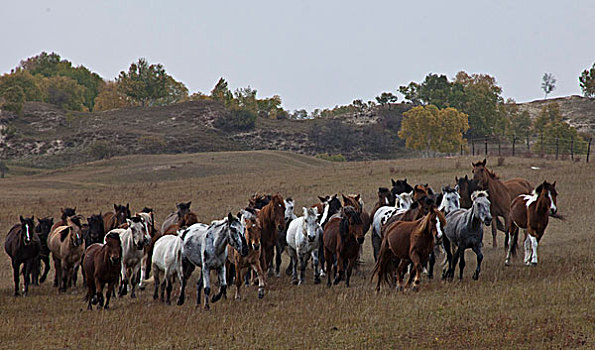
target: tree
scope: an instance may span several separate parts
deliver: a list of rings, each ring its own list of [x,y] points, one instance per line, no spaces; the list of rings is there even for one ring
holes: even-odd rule
[[[20,87],[25,95],[25,101],[42,101],[43,98],[41,90],[38,85],[38,81],[27,71],[22,69],[13,70],[10,74],[5,74],[0,77],[0,97],[5,90],[11,87],[18,86]]]
[[[547,124],[549,123],[561,121],[561,115],[558,103],[549,103],[543,107],[539,114],[533,122],[533,129],[535,133],[539,134],[540,138],[543,138],[545,129]]]
[[[258,104],[256,98],[257,90],[253,89],[249,86],[248,87],[236,89],[233,94],[234,97],[233,102],[233,106],[236,108],[248,110],[256,115],[259,111],[258,108]]]
[[[25,94],[20,86],[16,85],[5,89],[0,96],[0,108],[5,110],[14,112],[18,114],[21,114],[25,100]]]
[[[211,99],[222,102],[226,106],[230,106],[233,100],[233,93],[229,90],[228,85],[224,78],[221,77],[211,92]]]
[[[580,86],[584,96],[588,98],[595,98],[595,62],[592,67],[583,71],[579,77]]]
[[[545,93],[545,97],[547,100],[547,95],[553,91],[554,90],[555,90],[556,79],[553,75],[552,73],[544,73],[542,80],[541,88]]]
[[[41,85],[44,92],[44,102],[53,104],[65,109],[82,111],[86,109],[84,103],[84,92],[85,88],[77,83],[76,81],[68,77],[62,76],[53,76],[51,77],[45,78],[41,81]]]
[[[188,100],[188,90],[186,86],[181,82],[176,81],[173,77],[167,75],[166,79],[165,92],[164,96],[160,98],[155,100],[154,105],[162,106],[182,102]]]
[[[95,99],[94,106],[94,111],[102,111],[132,106],[134,105],[132,101],[124,94],[119,90],[116,82],[112,82],[110,81],[105,84]]]
[[[255,128],[256,114],[251,111],[247,109],[230,109],[229,112],[220,117],[215,120],[214,125],[216,127],[223,130],[234,131],[245,131]]]
[[[404,86],[400,86],[398,89],[400,93],[404,95],[404,99],[409,101],[412,104],[416,106],[421,104],[421,102],[419,96],[419,92],[420,86],[418,83],[414,82],[410,82],[408,85]]]
[[[408,148],[425,151],[427,153],[431,151],[446,153],[456,152],[460,146],[465,144],[463,139],[463,135],[469,128],[467,115],[453,108],[438,109],[434,104],[427,106],[417,106],[403,114],[403,119],[401,123],[401,129],[398,134],[400,138],[404,139]]]
[[[145,58],[139,58],[136,63],[132,63],[127,72],[121,71],[116,81],[120,90],[134,101],[138,102],[143,106],[147,105],[152,106],[158,100],[164,98],[168,95],[168,76],[161,64],[149,64]]]
[[[384,108],[387,104],[390,110],[390,105],[391,103],[395,103],[398,101],[398,97],[389,92],[382,92],[380,95],[375,98],[378,104],[379,104]]]

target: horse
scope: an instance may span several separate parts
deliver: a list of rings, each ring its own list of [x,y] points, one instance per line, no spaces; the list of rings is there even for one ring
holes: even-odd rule
[[[385,282],[392,286],[394,280],[395,260],[399,263],[396,270],[397,280],[397,290],[404,290],[402,285],[405,268],[412,263],[414,271],[412,270],[405,288],[407,288],[414,277],[413,290],[417,290],[419,285],[423,266],[428,259],[434,247],[435,241],[440,241],[443,234],[443,228],[446,224],[444,214],[433,205],[425,216],[415,221],[398,221],[390,225],[387,229],[384,237],[376,264],[373,271],[372,278],[377,275],[377,280],[376,291],[379,292],[381,284]]]
[[[50,253],[47,243],[48,237],[52,227],[54,218],[49,217],[45,217],[47,218],[37,219],[38,223],[35,227],[35,232],[38,236],[40,241],[40,249],[38,257],[37,257],[31,272],[31,282],[36,285],[45,282],[50,269],[50,261],[49,257]],[[44,270],[39,279],[39,277],[41,270],[41,261],[45,262],[44,263]]]
[[[399,194],[407,192],[407,193],[413,191],[413,187],[411,185],[407,183],[407,179],[406,178],[402,180],[397,180],[391,179],[391,181],[392,187],[391,192],[395,198],[397,194]]]
[[[283,197],[279,194],[274,194],[269,203],[260,210],[257,215],[262,226],[261,241],[262,246],[261,255],[261,266],[263,271],[267,271],[270,276],[273,272],[273,266],[274,250],[277,243],[277,235],[283,231],[285,214],[285,207]]]
[[[23,272],[24,282],[23,295],[27,296],[30,279],[30,275],[40,251],[41,246],[39,237],[34,231],[34,217],[28,218],[24,218],[20,215],[20,223],[13,226],[9,231],[5,241],[5,251],[10,256],[12,263],[14,283],[14,296],[19,296],[20,268],[21,264],[24,264]]]
[[[354,266],[359,256],[360,247],[364,242],[363,222],[355,208],[351,207],[343,207],[340,212],[332,216],[325,228],[323,233],[324,251],[326,266],[327,282],[327,286],[331,286],[331,270],[335,256],[337,261],[336,268],[338,272],[333,282],[335,285],[345,278],[346,287],[349,287],[351,274]],[[347,264],[346,279],[345,276],[345,260]]]
[[[468,178],[468,175],[465,175],[465,177],[455,177],[455,183],[459,193],[460,197],[460,208],[470,209],[472,205],[471,194],[476,191],[481,189],[476,181]]]
[[[210,280],[210,274],[211,270],[217,270],[220,287],[219,292],[212,296],[211,302],[217,302],[222,296],[226,296],[227,283],[226,280],[226,268],[225,264],[227,257],[227,245],[229,244],[244,257],[248,255],[248,248],[244,233],[245,229],[244,225],[244,221],[242,217],[234,217],[230,212],[225,219],[214,221],[208,226],[202,223],[194,224],[181,232],[181,237],[183,241],[183,261],[184,279],[189,278],[195,267],[201,267],[201,275],[197,282],[197,295],[196,304],[200,306],[201,293],[204,286],[204,309],[209,310],[209,298],[211,289]],[[185,293],[183,288],[181,294]]]
[[[179,219],[177,223],[168,226],[163,232],[160,236],[167,235],[176,235],[179,230],[186,228],[190,226],[199,222],[197,215],[193,212],[187,212],[183,217]]]
[[[118,294],[122,297],[128,293],[128,284],[131,283],[131,298],[135,298],[136,277],[138,277],[141,267],[143,258],[145,254],[144,249],[150,242],[150,237],[147,231],[147,226],[142,217],[136,216],[126,220],[127,228],[119,228],[113,229],[107,233],[113,232],[119,235],[122,243],[122,261],[120,274],[121,276],[121,282]],[[141,276],[137,279],[141,280],[145,276]]]
[[[165,302],[168,306],[171,304],[170,300],[174,277],[176,277],[180,283],[180,293],[178,298],[177,305],[182,305],[184,302],[184,296],[183,292],[185,280],[183,276],[182,249],[182,239],[176,235],[166,235],[157,240],[153,249],[152,262],[152,267],[154,279],[154,292],[153,299],[157,300],[159,296],[159,287],[161,284],[161,302],[164,302],[164,291],[167,290],[167,296]],[[159,283],[163,275],[163,282]]]
[[[92,243],[85,251],[83,259],[83,274],[85,278],[87,287],[87,294],[86,299],[88,302],[87,310],[92,310],[92,305],[99,304],[99,308],[108,309],[111,296],[114,289],[120,278],[122,247],[120,236],[117,232],[111,231],[104,238],[106,243]],[[104,306],[104,301],[103,290],[106,283],[107,285],[106,301]]]
[[[264,194],[264,195],[257,192],[256,191],[249,199],[249,201],[248,208],[255,209],[261,209],[270,202],[272,198],[272,194]]]
[[[318,212],[317,208],[307,208],[303,207],[303,216],[297,218],[290,223],[287,233],[288,253],[292,262],[292,283],[300,285],[304,283],[306,265],[311,255],[314,262],[314,284],[320,283],[320,278],[318,252],[320,237],[322,234],[322,228],[318,222]],[[300,270],[299,281],[298,280],[297,271],[298,265]]]
[[[261,232],[262,228],[258,219],[255,213],[245,211],[241,216],[244,221],[245,229],[245,237],[248,248],[248,254],[244,256],[230,244],[227,247],[227,257],[226,268],[228,281],[234,280],[236,287],[235,299],[241,299],[242,273],[247,269],[252,269],[256,274],[258,281],[258,298],[262,299],[264,295],[266,283],[264,273],[260,265],[261,243]],[[232,275],[235,271],[235,276]]]
[[[438,209],[442,211],[446,215],[453,211],[461,208],[460,201],[461,201],[461,197],[458,191],[458,185],[454,185],[456,186],[452,189],[450,186],[442,187],[442,196]]]
[[[471,209],[460,209],[449,212],[445,217],[448,223],[445,229],[445,238],[443,243],[446,253],[446,260],[448,263],[448,270],[443,270],[443,278],[453,278],[456,265],[459,260],[459,279],[462,279],[465,265],[464,251],[471,248],[476,255],[477,261],[476,269],[472,277],[476,281],[479,277],[483,255],[482,251],[483,233],[483,225],[490,226],[492,221],[492,217],[490,213],[490,202],[486,191],[481,190],[473,193],[471,197],[473,202]]]
[[[76,207],[72,208],[67,207],[65,208],[60,208],[61,215],[59,220],[56,221],[51,228],[50,232],[51,232],[56,228],[60,226],[64,226],[67,225],[66,219],[69,217],[77,216],[76,211]]]
[[[341,201],[337,197],[337,193],[332,196],[318,197],[321,202],[315,204],[310,207],[317,208],[319,215],[318,221],[323,229],[325,228],[329,220],[332,216],[340,211],[342,207]],[[320,266],[324,266],[325,262],[324,253],[324,249],[323,236],[320,234],[319,250],[318,254]],[[287,275],[291,274],[291,267],[290,265],[286,271]],[[325,274],[323,267],[321,270],[321,275]]]
[[[140,218],[144,224],[145,230],[148,234],[148,238],[150,239],[149,244],[144,245],[144,253],[141,262],[139,281],[139,289],[144,291],[145,287],[144,283],[151,271],[152,263],[153,248],[155,243],[162,235],[155,227],[155,222],[153,210],[150,208],[145,207],[140,213],[135,213],[135,216]]]
[[[165,232],[170,225],[178,224],[180,220],[182,220],[186,214],[190,212],[191,201],[186,203],[182,202],[176,204],[177,211],[171,213],[167,215],[162,224],[161,228],[161,232]]]
[[[102,243],[104,239],[105,234],[104,223],[103,218],[101,213],[87,217],[87,225],[83,225],[83,236],[85,243],[85,247],[89,247],[91,244],[98,243]]]
[[[284,199],[285,208],[284,219],[284,226],[283,231],[279,233],[276,246],[275,267],[275,273],[276,277],[280,277],[280,266],[282,262],[281,256],[287,245],[286,237],[288,228],[291,221],[297,218],[294,212],[295,203],[291,197],[287,197],[289,198]]]
[[[513,198],[521,194],[526,194],[530,193],[533,187],[529,181],[521,178],[516,178],[510,179],[504,182],[500,180],[498,176],[492,171],[486,167],[487,160],[485,158],[483,161],[472,163],[473,167],[473,178],[478,184],[480,188],[488,191],[492,204],[491,211],[492,217],[502,216],[504,219],[504,226],[502,231],[505,232],[505,247],[508,248],[508,242],[510,226],[509,217],[510,206]],[[497,247],[497,243],[496,238],[498,225],[492,225],[493,247]]]
[[[55,287],[59,286],[59,291],[64,291],[71,286],[75,277],[75,273],[78,269],[84,250],[84,243],[82,235],[82,226],[78,216],[67,217],[67,225],[55,228],[50,234],[48,238],[48,247],[51,251],[55,269],[56,270],[54,282]]]
[[[363,200],[361,198],[360,194],[355,195],[342,195],[343,201],[343,206],[352,206],[359,214],[363,224],[364,235],[369,229],[372,221],[370,216],[365,209]]]
[[[505,262],[508,267],[511,262],[511,255],[515,255],[518,244],[518,236],[519,228],[524,229],[524,246],[525,250],[524,263],[528,266],[533,266],[537,265],[538,259],[537,252],[538,244],[543,236],[549,222],[549,216],[560,218],[557,214],[557,192],[555,187],[556,183],[555,181],[551,184],[545,181],[535,189],[531,195],[521,195],[516,197],[511,204],[510,219],[513,224],[511,228],[511,236],[512,242],[509,246]]]
[[[114,212],[108,212],[103,215],[104,227],[104,231],[108,232],[119,227],[127,222],[127,219],[131,219],[131,214],[128,202],[126,206],[114,204]]]
[[[385,206],[390,207],[396,206],[395,205],[395,198],[388,188],[384,187],[379,187],[378,190],[378,199],[370,213],[370,217],[373,218],[375,214],[378,209]]]

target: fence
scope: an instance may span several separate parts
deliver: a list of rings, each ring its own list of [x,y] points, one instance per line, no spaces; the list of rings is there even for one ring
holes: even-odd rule
[[[530,157],[536,156],[543,157],[555,157],[555,159],[569,159],[579,161],[583,155],[587,164],[590,159],[592,137],[588,140],[569,138],[543,138],[543,136],[529,136],[524,138],[516,138],[510,139],[506,138],[490,137],[473,138],[467,139],[467,147],[461,146],[460,151],[461,155],[523,156]]]

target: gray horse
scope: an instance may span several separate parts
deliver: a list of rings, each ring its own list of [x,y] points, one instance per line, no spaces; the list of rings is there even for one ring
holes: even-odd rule
[[[490,202],[486,191],[477,191],[472,194],[471,198],[473,203],[471,209],[459,209],[451,212],[446,216],[447,224],[445,230],[445,234],[446,238],[443,242],[447,257],[445,262],[448,262],[448,269],[443,270],[443,278],[447,278],[452,279],[454,275],[454,270],[460,258],[459,266],[460,270],[459,279],[462,279],[463,271],[465,266],[464,251],[469,248],[473,250],[477,257],[477,266],[472,278],[476,281],[479,277],[483,256],[482,252],[483,230],[483,225],[490,226],[492,219],[490,212]]]

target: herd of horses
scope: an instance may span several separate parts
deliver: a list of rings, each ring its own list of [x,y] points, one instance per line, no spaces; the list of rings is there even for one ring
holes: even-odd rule
[[[390,181],[392,186],[378,188],[378,200],[369,213],[359,195],[320,196],[318,202],[302,208],[302,216],[296,216],[294,201],[279,194],[254,194],[249,198],[247,207],[208,224],[200,223],[189,202],[178,203],[175,211],[168,215],[160,227],[156,224],[153,210],[147,207],[132,216],[129,205],[114,205],[113,212],[85,217],[76,213],[76,208],[61,209],[60,219],[46,218],[20,217],[20,222],[11,228],[6,238],[5,249],[12,260],[15,296],[19,294],[20,274],[24,280],[23,294],[27,294],[29,285],[43,283],[50,269],[50,255],[55,267],[54,286],[63,291],[76,285],[79,267],[87,290],[86,299],[89,310],[95,305],[108,309],[111,296],[135,295],[136,288],[144,289],[152,272],[155,298],[170,304],[174,281],[179,281],[178,305],[184,304],[186,284],[195,268],[199,267],[196,304],[208,309],[210,304],[226,297],[228,282],[236,285],[236,298],[241,298],[241,285],[258,284],[258,298],[264,298],[268,277],[279,276],[283,252],[287,251],[290,261],[286,271],[293,284],[305,284],[305,274],[311,257],[314,283],[318,284],[325,275],[329,286],[344,281],[348,288],[353,271],[358,268],[366,233],[371,229],[373,251],[375,262],[372,277],[377,279],[376,290],[387,284],[400,290],[407,288],[417,290],[424,272],[432,278],[437,253],[444,252],[442,279],[453,279],[457,264],[459,268],[458,278],[462,280],[465,264],[465,250],[472,249],[478,259],[473,279],[480,278],[484,226],[491,226],[495,248],[497,229],[505,233],[506,265],[510,265],[518,246],[519,228],[524,230],[525,265],[537,265],[537,248],[551,216],[558,218],[555,183],[545,181],[534,188],[528,180],[517,178],[503,181],[487,167],[485,160],[473,163],[472,177],[455,178],[455,186],[445,186],[438,193],[426,184],[409,185],[406,179]],[[211,271],[216,272],[219,290],[211,296]]]

